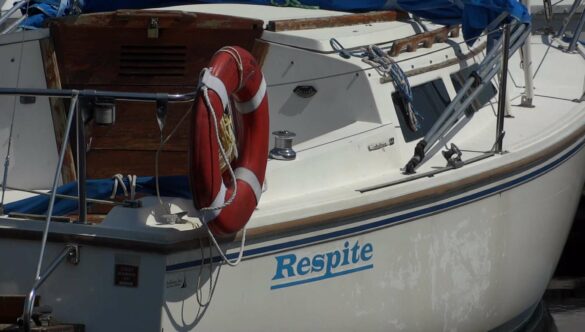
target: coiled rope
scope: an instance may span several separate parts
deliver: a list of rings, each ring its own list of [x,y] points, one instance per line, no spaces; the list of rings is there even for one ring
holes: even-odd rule
[[[363,62],[367,63],[379,73],[383,77],[391,79],[394,85],[404,102],[405,109],[404,112],[410,129],[415,132],[421,128],[419,118],[422,119],[422,116],[415,111],[413,104],[413,94],[407,76],[396,61],[389,56],[383,49],[376,45],[371,45],[366,48],[361,48],[354,50],[347,50],[336,38],[330,38],[330,44],[334,51],[338,53],[342,57],[348,59],[352,57],[361,58]]]

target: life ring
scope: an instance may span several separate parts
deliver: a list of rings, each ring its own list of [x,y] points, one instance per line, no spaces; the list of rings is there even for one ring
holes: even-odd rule
[[[194,205],[201,213],[202,221],[207,224],[215,235],[228,235],[241,230],[249,220],[261,197],[267,162],[269,134],[269,109],[265,81],[258,63],[250,53],[239,47],[224,47],[213,56],[208,67],[203,70],[200,80],[200,89],[191,119],[189,154],[190,183]],[[234,116],[236,120],[238,155],[230,164],[237,180],[237,192],[230,204],[226,205],[233,192],[233,185],[225,185],[230,183],[230,172],[221,172],[219,158],[219,146],[216,129],[221,120],[226,109],[232,101],[238,112]],[[207,102],[204,95],[208,96]]]

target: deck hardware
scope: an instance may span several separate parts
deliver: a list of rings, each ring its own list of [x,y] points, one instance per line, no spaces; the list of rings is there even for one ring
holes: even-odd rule
[[[563,38],[566,30],[570,22],[572,17],[577,11],[582,1],[583,0],[575,0],[571,8],[568,13],[563,20],[563,23],[561,28],[557,34],[556,35],[557,38]],[[551,7],[551,17],[552,15],[552,5]],[[545,13],[546,15],[546,10]]]
[[[156,115],[161,134],[161,138],[162,137],[162,133],[166,122],[167,113],[168,109],[168,99],[162,96],[156,100]]]
[[[579,22],[573,33],[572,39],[569,46],[567,50],[567,52],[572,53],[576,51],[577,44],[580,38],[581,34],[584,30],[585,26],[585,9],[579,18]]]
[[[138,200],[124,200],[123,205],[123,207],[130,208],[141,208],[142,206],[142,201]]]
[[[20,96],[20,104],[27,105],[31,104],[35,104],[36,102],[36,97],[34,96]]]
[[[401,179],[372,186],[359,189],[356,190],[357,192],[364,193],[381,189],[391,187],[397,185],[414,181],[420,179],[434,177],[435,175],[443,173],[448,171],[454,169],[452,165],[448,165],[448,166],[441,168],[405,177]],[[490,151],[475,157],[463,161],[463,165],[467,165],[486,159],[495,155],[494,151]]]
[[[181,212],[174,213],[164,214],[161,216],[164,221],[164,224],[172,225],[177,224],[184,224],[188,222],[182,218],[186,216],[187,216],[188,212],[186,211],[179,211]]]
[[[270,158],[278,160],[292,160],[296,159],[296,152],[292,148],[294,136],[296,138],[296,134],[287,130],[283,130],[281,131],[276,131],[272,133],[275,137],[275,141],[274,148],[270,152]]]
[[[524,74],[525,87],[523,97],[522,95],[520,106],[528,108],[534,108],[533,102],[534,96],[533,71],[532,66],[532,54],[530,41],[528,38],[521,49],[521,64]],[[530,7],[529,0],[522,0],[522,2],[526,7],[530,14]],[[546,0],[544,2],[546,6]]]
[[[19,323],[24,331],[31,331],[31,320],[33,313],[33,308],[35,301],[37,291],[48,278],[66,258],[69,263],[75,264],[75,265],[79,263],[79,247],[75,244],[67,244],[61,252],[51,263],[44,273],[39,273],[35,279],[33,286],[28,295],[25,301],[23,315]]]
[[[371,144],[368,146],[368,150],[370,151],[374,151],[390,146],[394,144],[394,138],[392,137],[387,141]]]
[[[510,24],[504,24],[503,49],[503,53],[501,73],[500,77],[501,77],[499,89],[496,134],[496,138],[495,153],[502,153],[503,149],[503,144],[504,122],[506,111],[507,85],[508,75],[508,66],[510,42]]]
[[[158,17],[153,17],[149,19],[149,24],[147,32],[147,38],[150,39],[158,39],[159,37],[159,30],[160,26],[159,19]]]
[[[406,174],[413,174],[420,164],[426,160],[427,154],[431,152],[436,145],[453,127],[462,117],[469,106],[478,96],[481,92],[489,86],[492,78],[499,72],[503,66],[503,53],[512,54],[518,50],[524,43],[530,34],[530,24],[524,24],[513,21],[513,30],[509,35],[509,48],[503,48],[503,36],[494,41],[488,51],[481,63],[476,76],[471,76],[463,85],[455,97],[442,113],[425,135],[423,139],[416,145],[414,154],[402,170]],[[491,26],[495,27],[503,21],[509,14],[503,12],[500,16],[492,22]],[[505,111],[505,96],[501,98]],[[498,133],[497,138],[503,131],[503,125]],[[502,120],[506,112],[502,110]],[[494,29],[488,27],[488,32]]]
[[[453,143],[451,143],[450,149],[442,151],[442,153],[444,157],[447,161],[447,165],[452,167],[453,168],[459,168],[463,166],[464,164],[461,158],[462,157],[462,153],[460,149]]]
[[[76,244],[68,244],[69,249],[67,259],[68,263],[75,265],[78,265],[80,261],[80,253],[79,246]]]
[[[37,326],[41,327],[46,327],[50,326],[52,319],[53,321],[53,316],[51,315],[53,311],[52,307],[47,305],[40,305],[42,306],[35,307],[33,310],[32,317],[31,317]]]
[[[93,110],[93,116],[96,124],[101,125],[114,125],[116,118],[116,107],[115,103],[113,99],[102,99],[98,100],[94,103]]]
[[[318,92],[316,88],[310,85],[302,85],[294,88],[293,92],[298,96],[302,98],[310,98],[312,97]]]

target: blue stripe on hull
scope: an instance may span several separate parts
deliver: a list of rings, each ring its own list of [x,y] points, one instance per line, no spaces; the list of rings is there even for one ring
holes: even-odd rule
[[[374,265],[370,264],[368,265],[359,267],[351,269],[329,274],[323,275],[317,277],[301,280],[299,280],[287,283],[275,285],[271,286],[271,290],[281,289],[284,288],[310,283],[332,278],[338,277],[366,270],[373,269]]]
[[[426,215],[433,214],[482,199],[513,188],[527,182],[548,172],[556,168],[569,159],[583,148],[585,141],[583,141],[556,160],[545,166],[521,177],[499,185],[470,195],[447,202],[374,222],[333,232],[277,244],[246,250],[243,252],[244,257],[261,255],[316,243],[337,238],[350,236],[394,224],[405,222],[409,220],[422,217]],[[165,271],[170,272],[199,266],[203,261],[197,260],[167,266]],[[227,254],[227,259],[233,259],[237,257],[238,253]],[[222,259],[218,256],[213,258],[213,262],[218,262]]]

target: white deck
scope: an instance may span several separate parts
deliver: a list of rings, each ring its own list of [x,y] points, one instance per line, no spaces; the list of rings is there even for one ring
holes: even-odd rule
[[[391,83],[381,84],[379,75],[366,64],[355,58],[346,60],[332,53],[328,38],[337,37],[349,47],[373,43],[384,44],[414,33],[413,25],[399,22],[386,22],[340,28],[293,31],[273,33],[265,32],[262,38],[272,44],[264,66],[271,106],[271,130],[288,129],[297,133],[297,160],[288,162],[269,160],[266,179],[267,189],[248,227],[252,228],[299,219],[399,196],[414,190],[420,190],[482,172],[495,165],[520,158],[540,149],[585,121],[584,104],[570,101],[581,96],[585,88],[585,60],[581,54],[567,54],[557,49],[557,41],[549,51],[541,36],[532,36],[534,69],[548,50],[548,54],[535,78],[535,108],[511,107],[513,118],[506,120],[504,146],[511,154],[493,157],[469,166],[437,176],[433,182],[424,179],[362,195],[358,189],[406,178],[400,169],[411,157],[417,140],[409,143],[404,142],[390,96],[394,88]],[[464,151],[463,160],[470,159],[491,148],[495,138],[495,114],[497,105],[495,101],[476,114],[471,121],[446,143],[454,142]],[[344,14],[330,11],[267,7],[247,5],[216,5],[175,6],[168,9],[214,13],[236,13],[240,16],[259,18],[265,21],[294,18],[319,17]],[[416,53],[404,53],[396,58],[404,70],[416,69],[456,57],[453,50],[438,42],[431,48],[422,48]],[[459,70],[459,64],[444,69],[410,77],[411,86],[442,77],[451,98],[456,95],[448,75]],[[511,61],[509,88],[512,105],[517,104],[522,93],[523,75],[517,53]],[[121,234],[119,225],[110,231],[109,226],[115,223],[114,219],[135,218],[143,212],[130,209],[116,208],[102,227],[94,227],[96,234]],[[312,100],[303,100],[293,95],[291,90],[299,84],[315,85],[319,92]],[[439,152],[420,167],[419,173],[445,166],[445,161]],[[394,145],[375,151],[368,151],[368,146],[394,139]],[[165,234],[164,227],[150,222],[144,231],[152,236],[158,227]],[[8,192],[8,203],[23,196]],[[175,229],[192,230],[192,225],[173,225]],[[186,210],[191,204],[186,200],[180,204]],[[43,167],[45,179],[51,170]],[[561,66],[568,58],[571,66]],[[470,49],[462,44],[461,49],[466,52]],[[356,40],[348,30],[355,31]],[[47,188],[47,183],[37,188]],[[472,63],[480,58],[467,61]]]

